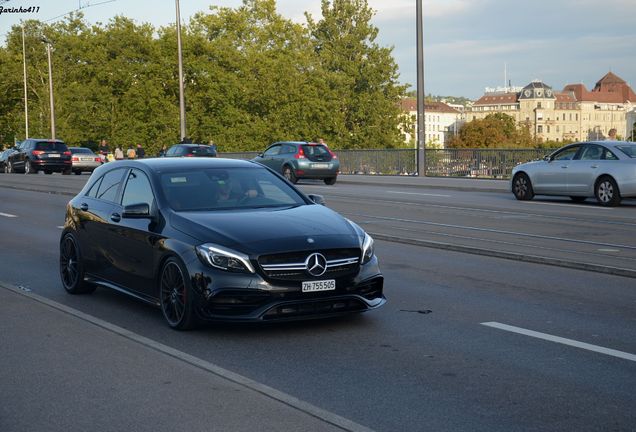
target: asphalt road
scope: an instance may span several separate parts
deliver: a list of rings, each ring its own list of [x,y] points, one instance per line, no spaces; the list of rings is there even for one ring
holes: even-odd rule
[[[373,429],[385,431],[404,430],[526,431],[541,430],[636,430],[636,284],[633,278],[406,244],[407,240],[433,241],[494,250],[627,269],[635,269],[634,202],[615,209],[602,209],[590,203],[576,204],[556,199],[519,203],[506,193],[339,184],[330,188],[313,183],[300,186],[307,192],[324,194],[328,205],[363,225],[368,231],[398,238],[397,242],[377,241],[376,248],[386,280],[387,306],[375,312],[343,319],[281,325],[253,326],[218,325],[187,333],[171,331],[163,323],[159,311],[102,288],[89,296],[69,296],[62,291],[57,272],[57,246],[67,195],[27,191],[22,189],[74,191],[87,177],[0,175],[0,185],[15,182],[20,189],[0,188],[0,281],[26,287],[34,292],[250,378]]]

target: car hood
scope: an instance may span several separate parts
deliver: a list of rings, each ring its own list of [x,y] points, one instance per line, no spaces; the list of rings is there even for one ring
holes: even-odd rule
[[[514,167],[515,171],[521,168],[530,168],[534,167],[538,165],[544,164],[547,162],[544,160],[536,160],[534,161],[526,162],[518,165]]]
[[[337,213],[321,205],[302,205],[290,208],[261,209],[203,212],[183,212],[173,213],[171,223],[174,228],[204,243],[212,243],[228,247],[247,254],[254,255],[290,251],[335,248],[358,248],[361,244],[361,239],[364,234],[362,230]]]

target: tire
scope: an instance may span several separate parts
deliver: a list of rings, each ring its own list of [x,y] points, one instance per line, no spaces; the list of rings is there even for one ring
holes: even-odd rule
[[[620,204],[621,200],[620,192],[617,184],[613,178],[609,176],[601,176],[597,181],[595,185],[595,195],[597,200],[600,205],[605,206],[616,206]]]
[[[170,257],[165,261],[159,274],[159,293],[161,310],[165,320],[171,328],[178,330],[188,330],[196,327],[197,322],[193,305],[192,290],[190,286],[189,278],[183,277],[187,272],[176,258]]]
[[[534,196],[534,194],[531,182],[528,176],[524,173],[520,173],[515,175],[512,184],[512,191],[517,200],[531,200]]]
[[[332,177],[330,178],[326,178],[324,179],[324,183],[327,185],[334,185],[336,183],[337,179],[337,177]]]
[[[81,175],[83,173],[80,171],[75,171],[73,172],[77,175]]]
[[[578,203],[584,202],[587,198],[588,197],[580,196],[570,196],[570,198],[573,202]]]
[[[283,168],[283,175],[290,183],[295,184],[296,184],[298,180],[294,172],[294,171],[289,165],[285,165]]]
[[[62,239],[60,243],[60,257],[59,261],[60,275],[63,287],[69,294],[81,294],[92,293],[97,287],[84,281],[84,269],[80,251],[77,242],[72,234],[68,233]]]
[[[30,160],[27,159],[25,162],[24,171],[25,174],[37,174],[37,169],[34,168]]]
[[[44,171],[46,175],[51,175],[53,172],[50,170],[46,170]]]

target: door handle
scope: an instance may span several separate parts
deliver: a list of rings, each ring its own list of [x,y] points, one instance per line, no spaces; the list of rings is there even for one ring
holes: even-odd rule
[[[121,215],[118,213],[113,213],[110,215],[110,219],[114,222],[120,222],[121,218]]]
[[[566,169],[569,167],[567,166],[561,166],[562,169]]]
[[[88,204],[84,203],[81,203],[80,205],[80,209],[83,211],[87,211],[89,207],[88,208]]]
[[[591,165],[591,168],[595,169],[598,168],[598,165]]]

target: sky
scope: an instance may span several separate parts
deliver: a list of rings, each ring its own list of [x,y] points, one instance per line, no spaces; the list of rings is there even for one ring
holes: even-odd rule
[[[633,21],[635,0],[423,0],[423,38],[425,69],[425,92],[435,95],[463,96],[475,99],[482,95],[485,87],[504,86],[506,77],[515,86],[524,86],[536,78],[558,90],[571,83],[583,83],[589,89],[610,70],[632,85],[636,86],[636,27]],[[123,15],[140,22],[149,22],[157,27],[175,23],[175,0],[0,0],[0,7],[40,7],[35,13],[0,14],[0,37],[3,44],[6,31],[24,19],[49,20],[81,7],[87,21],[107,23],[114,15]],[[372,22],[379,28],[378,44],[393,48],[393,55],[399,67],[401,82],[416,87],[416,24],[415,0],[368,0],[369,6],[377,12]],[[305,23],[304,11],[310,12],[315,19],[320,17],[320,0],[277,0],[278,13],[297,22]],[[185,24],[194,13],[209,11],[209,5],[238,7],[242,0],[180,0],[181,18]]]

